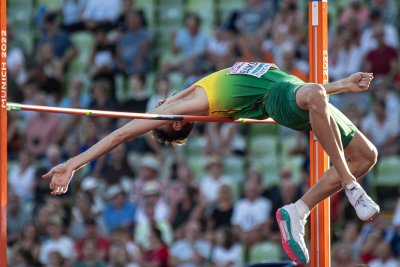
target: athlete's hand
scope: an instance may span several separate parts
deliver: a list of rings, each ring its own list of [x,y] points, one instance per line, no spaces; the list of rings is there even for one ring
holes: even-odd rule
[[[368,89],[373,78],[373,74],[369,73],[357,72],[344,79],[346,83],[346,87],[349,91],[356,92],[362,92]]]
[[[52,191],[51,194],[54,195],[59,195],[64,194],[68,191],[68,186],[72,178],[75,171],[70,169],[67,164],[63,163],[58,165],[54,167],[46,174],[42,176],[43,179],[47,179],[51,178],[51,181],[49,186]]]

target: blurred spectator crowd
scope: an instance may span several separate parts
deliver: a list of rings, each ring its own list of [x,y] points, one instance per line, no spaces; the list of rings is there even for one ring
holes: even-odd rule
[[[274,214],[280,206],[296,201],[309,187],[308,133],[296,133],[278,126],[239,125],[210,123],[197,125],[185,147],[163,147],[146,134],[118,147],[109,154],[92,162],[76,173],[66,196],[53,197],[49,194],[48,181],[40,179],[50,168],[87,149],[110,132],[126,123],[127,119],[96,118],[28,112],[8,112],[8,119],[8,195],[8,266],[23,267],[39,266],[54,267],[134,267],[190,267],[194,266],[237,267],[256,262],[287,259],[283,252]],[[9,0],[8,5],[8,61],[9,101],[30,104],[136,112],[145,112],[156,106],[159,101],[188,86],[213,71],[228,67],[237,61],[260,61],[275,62],[280,68],[308,81],[308,17],[306,1],[296,0],[58,0]],[[380,150],[380,163],[362,180],[366,188],[378,201],[384,212],[372,222],[361,224],[341,192],[331,198],[332,243],[332,266],[346,267],[361,263],[374,267],[400,266],[400,121],[399,17],[400,5],[397,0],[329,1],[329,72],[331,81],[338,80],[358,71],[373,72],[375,78],[369,91],[358,94],[343,94],[331,96],[330,101],[344,112]]]

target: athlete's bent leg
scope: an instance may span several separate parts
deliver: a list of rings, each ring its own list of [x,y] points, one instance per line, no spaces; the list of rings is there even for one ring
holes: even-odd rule
[[[366,174],[376,163],[378,154],[375,147],[362,133],[358,131],[348,146],[344,151],[348,166],[350,170],[355,177],[359,178]],[[343,188],[337,171],[335,167],[330,167],[324,174],[317,184],[308,191],[301,199],[310,209],[326,198],[332,195]]]
[[[337,126],[331,121],[328,109],[328,103],[325,90],[321,85],[315,84],[303,85],[297,92],[296,97],[296,101],[300,108],[309,111],[309,115],[312,128],[315,134],[329,156],[341,179],[343,186],[352,183],[355,179],[346,163],[343,148],[341,143],[337,142],[335,130]]]

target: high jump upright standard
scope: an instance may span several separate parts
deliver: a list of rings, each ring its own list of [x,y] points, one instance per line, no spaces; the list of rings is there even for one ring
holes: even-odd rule
[[[7,98],[7,34],[6,11],[6,0],[0,0],[0,266],[7,266],[7,259],[6,255],[7,249],[7,180],[7,112],[6,108]]]
[[[328,0],[309,0],[308,8],[309,20],[308,32],[309,36],[309,77],[311,82],[320,83],[328,83]],[[311,240],[310,261],[312,267],[330,267],[330,201],[329,198],[318,204],[311,214]],[[310,186],[314,185],[328,168],[329,162],[328,157],[319,143],[311,131],[310,136]]]

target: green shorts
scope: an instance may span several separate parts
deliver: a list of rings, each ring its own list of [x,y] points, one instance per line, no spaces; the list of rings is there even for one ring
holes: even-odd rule
[[[300,108],[296,102],[296,94],[298,89],[306,83],[294,76],[289,76],[282,81],[276,82],[272,87],[265,102],[265,108],[270,117],[274,119],[278,123],[289,128],[300,131],[307,131],[312,130],[308,111]],[[329,103],[328,108],[330,114],[336,123],[339,129],[343,146],[344,148],[348,146],[357,131],[356,127],[346,116]]]

